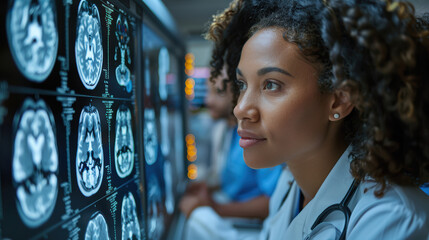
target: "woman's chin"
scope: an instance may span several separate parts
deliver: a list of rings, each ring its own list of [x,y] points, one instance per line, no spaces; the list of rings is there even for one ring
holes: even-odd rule
[[[247,166],[253,169],[269,168],[267,167],[270,167],[266,165],[266,163],[262,162],[266,159],[262,158],[260,158],[253,156],[249,156],[247,157],[245,153],[244,156],[244,160]]]
[[[247,153],[245,149],[243,156],[245,162],[247,166],[253,169],[258,169],[269,168],[277,166],[283,164],[283,159],[275,159],[275,157],[267,154],[252,154],[248,152]]]

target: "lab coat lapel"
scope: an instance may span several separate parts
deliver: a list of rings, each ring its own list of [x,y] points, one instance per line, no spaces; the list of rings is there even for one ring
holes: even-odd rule
[[[340,202],[346,194],[353,181],[353,178],[350,173],[350,159],[349,161],[350,146],[343,154],[337,162],[323,183],[316,195],[298,215],[293,220],[286,233],[286,236],[291,237],[288,239],[304,239],[311,231],[311,227],[319,215],[329,206]],[[342,229],[343,222],[340,222],[339,227],[334,224],[338,229]]]
[[[288,196],[277,213],[272,217],[270,222],[269,237],[270,240],[287,239],[296,239],[294,238],[285,238],[282,236],[290,236],[285,234],[288,230],[288,225],[293,219],[294,210],[297,203],[296,202],[297,196],[300,192],[299,188],[295,180],[290,188],[290,191]]]

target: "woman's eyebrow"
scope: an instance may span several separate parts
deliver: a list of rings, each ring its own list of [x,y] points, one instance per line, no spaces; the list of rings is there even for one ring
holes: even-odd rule
[[[294,76],[287,71],[283,69],[276,67],[266,67],[261,69],[257,72],[259,76],[266,74],[270,72],[278,72],[294,78]]]
[[[287,71],[280,68],[274,67],[266,67],[259,70],[258,71],[258,75],[260,76],[266,74],[270,72],[279,72],[286,75],[294,78],[294,76]],[[243,76],[243,75],[240,69],[238,68],[237,67],[236,72],[237,74],[241,76]]]

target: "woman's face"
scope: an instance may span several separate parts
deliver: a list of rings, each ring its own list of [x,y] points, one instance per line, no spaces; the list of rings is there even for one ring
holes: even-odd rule
[[[239,122],[238,132],[241,137],[240,145],[244,150],[244,158],[247,165],[253,168],[263,168],[275,166],[285,162],[288,163],[317,155],[317,150],[320,150],[328,137],[330,105],[333,98],[332,94],[321,94],[318,85],[318,72],[313,64],[304,59],[297,46],[283,39],[283,30],[278,28],[267,28],[259,31],[250,38],[243,47],[241,58],[237,70],[237,78],[240,90],[240,94],[237,105],[234,109],[234,114]]]

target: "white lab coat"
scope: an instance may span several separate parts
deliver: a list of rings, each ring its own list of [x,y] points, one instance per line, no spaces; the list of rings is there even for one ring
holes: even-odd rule
[[[211,208],[206,206],[195,209],[190,216],[185,227],[185,240],[191,240],[197,239],[200,240],[213,240],[217,239],[222,240],[266,240],[267,238],[268,229],[271,228],[271,220],[276,214],[280,207],[281,202],[291,186],[293,182],[293,177],[289,170],[285,166],[279,178],[275,189],[270,199],[269,206],[269,216],[264,220],[263,227],[261,232],[234,228],[231,222],[226,218],[221,217]]]
[[[390,185],[383,198],[379,199],[374,196],[374,183],[361,183],[348,206],[352,212],[347,231],[346,240],[359,239],[429,239],[429,198],[419,188]],[[327,177],[316,195],[296,217],[293,216],[297,206],[298,195],[300,191],[295,181],[292,185],[291,191],[282,207],[271,219],[269,233],[269,240],[290,239],[319,239],[324,240],[339,239],[344,223],[344,215],[338,211],[331,214],[312,231],[311,227],[317,218],[328,206],[338,203],[343,199],[353,180],[350,171],[349,151],[347,150],[338,161]]]
[[[276,217],[279,210],[282,205],[282,202],[286,194],[290,193],[290,189],[294,182],[293,176],[289,170],[287,166],[283,168],[283,170],[279,178],[275,189],[270,199],[269,204],[269,216],[264,220],[263,227],[259,236],[259,240],[267,240],[268,234],[273,225],[272,221],[276,221]]]

